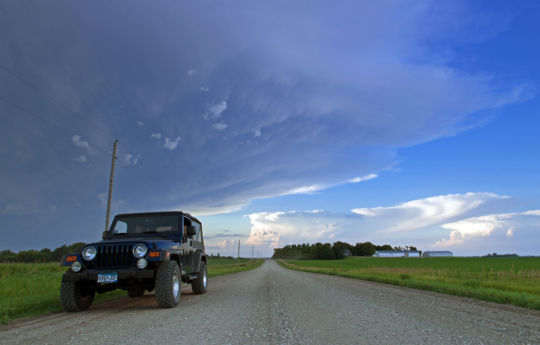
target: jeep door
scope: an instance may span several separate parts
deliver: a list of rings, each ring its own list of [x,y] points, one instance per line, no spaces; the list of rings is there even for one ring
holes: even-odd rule
[[[185,234],[183,229],[187,226],[188,230],[193,223],[187,216],[183,216],[182,227],[182,242],[181,246],[182,258],[182,270],[186,272],[186,274],[190,274],[192,271],[194,252],[193,246],[192,245],[193,239],[190,238]]]

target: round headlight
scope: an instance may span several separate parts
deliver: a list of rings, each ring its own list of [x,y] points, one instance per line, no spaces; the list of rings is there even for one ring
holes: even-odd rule
[[[82,266],[80,262],[76,261],[74,262],[73,262],[71,266],[71,270],[74,272],[79,272],[81,270]]]
[[[82,254],[83,258],[87,261],[91,261],[92,260],[96,257],[97,251],[95,247],[89,246],[84,249]]]
[[[146,259],[142,258],[137,261],[137,266],[140,270],[141,269],[147,268],[146,267],[148,263]]]
[[[133,255],[137,258],[141,258],[145,256],[147,252],[147,248],[146,245],[142,244],[137,244],[133,249]]]

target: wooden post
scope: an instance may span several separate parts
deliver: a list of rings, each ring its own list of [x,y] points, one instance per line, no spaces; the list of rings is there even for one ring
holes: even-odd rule
[[[118,140],[116,139],[115,139],[113,147],[113,153],[112,157],[111,170],[110,177],[108,194],[107,209],[106,214],[105,231],[108,231],[110,218],[110,212],[112,196],[112,192],[114,176],[114,172],[116,156],[117,144]]]

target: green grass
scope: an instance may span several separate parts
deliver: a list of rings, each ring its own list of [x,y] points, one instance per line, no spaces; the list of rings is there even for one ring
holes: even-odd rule
[[[208,277],[216,277],[222,275],[234,273],[244,271],[250,270],[259,267],[263,263],[263,259],[257,259],[253,260],[247,259],[235,259],[213,258],[208,258]]]
[[[511,304],[523,307],[540,310],[540,258],[518,258],[514,257],[492,258],[388,258],[350,257],[344,260],[279,260],[279,263],[285,267],[298,270],[335,275],[428,290],[500,303]]]
[[[0,263],[0,323],[7,323],[17,318],[39,315],[61,311],[62,309],[59,298],[60,283],[62,274],[66,271],[66,267],[62,267],[56,263],[25,264],[21,263]],[[213,277],[252,269],[261,265],[264,260],[233,259],[217,258],[208,258],[208,276]],[[117,290],[96,295],[95,302],[128,296],[124,290]]]

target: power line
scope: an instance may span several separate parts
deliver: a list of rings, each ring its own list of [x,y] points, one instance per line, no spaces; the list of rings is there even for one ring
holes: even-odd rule
[[[110,134],[107,128],[96,122],[91,120],[89,116],[79,111],[73,109],[67,105],[59,101],[54,97],[41,88],[32,83],[21,76],[21,75],[10,69],[4,65],[0,64],[0,69],[9,74],[13,77],[19,81],[32,89],[47,99],[55,105],[60,108],[67,112],[77,116],[85,120],[96,128],[104,134],[108,136]],[[52,124],[49,120],[48,122],[34,113],[30,114],[32,112],[25,110],[21,109],[19,106],[11,104],[12,106],[16,107],[22,111],[28,113],[33,116],[37,117],[46,122],[58,128],[60,127]],[[120,141],[119,144],[129,151],[135,153],[136,151],[128,148]],[[111,153],[100,148],[99,150],[107,154]],[[7,103],[10,103],[4,98],[2,99]],[[71,136],[71,132],[67,134]]]
[[[109,135],[109,129],[92,120],[88,115],[74,109],[58,100],[53,96],[31,82],[22,77],[21,75],[10,69],[4,65],[0,64],[0,69],[1,69],[46,98],[55,105],[70,113],[79,117],[85,120],[99,130],[104,134]],[[126,145],[119,141],[119,144],[129,151],[135,152],[135,150],[129,149]]]
[[[37,119],[56,129],[58,129],[69,137],[73,134],[66,129],[59,125],[41,116],[36,113],[22,107],[21,106],[10,101],[6,98],[0,94],[0,101],[16,109],[22,113]],[[94,145],[91,147],[105,154],[109,155],[111,152]],[[131,164],[128,160],[122,159],[120,155],[116,155],[116,158],[126,165],[130,165]],[[168,190],[165,186],[161,184],[160,180],[152,178],[153,181],[158,183],[164,190]],[[146,183],[136,176],[138,175],[131,175],[136,177],[142,185],[145,185]],[[127,150],[132,151],[124,145],[123,145]],[[120,142],[117,143],[121,144]]]
[[[1,69],[15,78],[32,89],[40,94],[46,98],[51,102],[57,106],[68,112],[80,117],[84,119],[98,129],[108,135],[106,128],[90,119],[87,115],[82,114],[82,113],[72,109],[68,106],[60,102],[48,93],[39,87],[25,79],[17,73],[12,70],[1,64],[0,65],[0,69]]]
[[[108,128],[105,127],[91,119],[87,114],[73,109],[69,106],[60,101],[46,91],[27,80],[19,74],[4,65],[0,64],[0,69],[7,73],[19,81],[44,97],[59,108],[86,121],[108,137],[110,134]],[[60,130],[65,133],[71,138],[72,134],[61,126],[54,123],[33,112],[23,108],[11,102],[0,95],[1,100],[24,113],[39,119],[48,124]],[[155,177],[155,171],[150,171],[146,165],[140,163],[139,167],[142,167],[142,171],[150,181],[157,183],[165,192],[171,188],[164,185],[161,179]],[[133,150],[126,145],[120,137],[118,143],[118,144],[126,150],[128,154],[130,154],[136,157],[136,150]],[[126,159],[122,159],[120,155],[116,156],[124,165],[128,166],[132,164],[136,165]],[[112,152],[105,150],[97,146],[93,146],[99,151],[108,155]],[[143,181],[135,174],[131,175],[139,180],[141,185],[147,185],[148,181]]]
[[[69,137],[73,136],[68,130],[57,124],[29,110],[22,107],[21,106],[10,101],[1,95],[0,96],[0,100],[6,104],[18,110],[22,113],[38,119],[52,127],[56,128],[65,134]],[[110,154],[107,151],[97,146],[92,146],[97,150],[107,154]]]
[[[0,65],[0,69],[1,69],[46,98],[55,105],[60,108],[67,112],[77,116],[85,120],[92,125],[97,129],[107,136],[110,135],[108,128],[107,128],[96,122],[91,119],[88,115],[81,112],[73,109],[67,105],[58,100],[54,97],[41,88],[30,82],[14,71],[1,64]],[[119,144],[129,151],[135,153],[136,151],[129,148],[119,140]],[[111,152],[105,152],[108,154]]]

